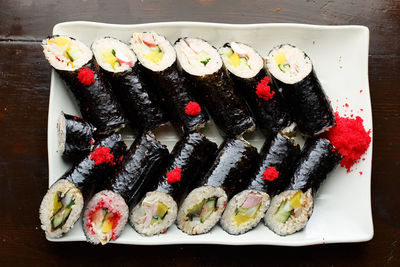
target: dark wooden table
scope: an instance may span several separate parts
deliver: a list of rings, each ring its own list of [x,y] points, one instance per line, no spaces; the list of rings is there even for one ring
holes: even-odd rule
[[[246,0],[226,1],[203,0],[193,1],[148,0],[134,1],[89,1],[31,0],[8,1],[0,0],[0,207],[0,266],[27,265],[70,265],[74,264],[123,265],[255,265],[269,263],[276,265],[396,265],[400,264],[400,98],[400,0],[352,0],[328,1],[302,0],[250,1]],[[46,240],[39,224],[38,207],[48,185],[48,173],[46,139],[50,76],[50,68],[43,57],[40,41],[50,34],[55,23],[72,20],[82,20],[129,24],[165,21],[196,21],[238,23],[290,22],[331,25],[356,24],[368,26],[370,31],[369,77],[373,112],[374,134],[372,186],[372,204],[375,235],[372,241],[362,243],[325,245],[295,248],[264,246],[216,246],[194,245],[156,246],[123,246],[119,245],[95,246],[84,243],[51,243]]]

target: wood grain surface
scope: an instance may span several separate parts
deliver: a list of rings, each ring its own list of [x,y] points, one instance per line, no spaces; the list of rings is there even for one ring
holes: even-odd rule
[[[399,195],[400,181],[400,78],[399,72],[400,60],[400,0],[364,0],[316,1],[312,0],[248,1],[209,0],[107,1],[0,0],[0,211],[0,266],[33,265],[125,265],[215,266],[272,265],[365,265],[369,266],[400,265],[400,199]],[[40,44],[41,39],[51,34],[52,28],[57,22],[82,20],[129,24],[165,21],[196,21],[238,23],[288,22],[333,25],[357,24],[368,26],[370,30],[369,76],[373,114],[374,133],[372,185],[372,204],[375,235],[371,241],[363,243],[324,245],[294,248],[288,247],[254,246],[177,245],[173,246],[128,246],[120,245],[94,246],[84,243],[51,243],[46,240],[39,224],[38,208],[48,185],[48,172],[46,139],[50,76],[50,68],[44,58]]]

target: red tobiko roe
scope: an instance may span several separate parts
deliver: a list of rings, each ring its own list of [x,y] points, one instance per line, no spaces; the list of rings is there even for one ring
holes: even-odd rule
[[[94,78],[94,74],[95,72],[88,68],[84,67],[82,67],[79,72],[77,77],[78,79],[83,85],[88,86],[95,82]]]
[[[97,148],[91,154],[90,160],[91,159],[95,161],[95,165],[97,165],[105,163],[113,165],[115,165],[114,159],[114,155],[111,153],[110,148],[106,147],[101,147],[101,146]]]
[[[256,89],[256,93],[258,97],[263,99],[263,100],[267,101],[273,98],[273,95],[276,93],[273,91],[271,91],[269,84],[271,80],[270,79],[268,76],[266,76],[258,83]]]
[[[358,116],[354,118],[339,117],[338,111],[335,114],[336,126],[332,127],[328,132],[326,136],[334,146],[339,153],[343,156],[343,158],[340,164],[341,166],[346,168],[348,173],[351,171],[351,167],[360,160],[361,156],[365,153],[369,146],[371,142],[371,138],[370,136],[371,130],[366,131],[363,125],[363,119]]]
[[[267,167],[265,171],[264,171],[262,179],[265,180],[272,182],[273,181],[278,178],[279,174],[279,173],[276,169],[275,167],[269,167],[268,169]]]
[[[196,116],[201,112],[201,108],[199,104],[197,102],[189,101],[185,108],[185,113],[189,115]]]
[[[181,174],[182,170],[180,168],[176,167],[174,169],[169,172],[166,173],[167,179],[167,183],[170,184],[177,182],[179,182],[181,179]]]

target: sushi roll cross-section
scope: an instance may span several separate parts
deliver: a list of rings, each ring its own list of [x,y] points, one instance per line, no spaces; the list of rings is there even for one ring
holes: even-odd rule
[[[221,57],[216,49],[206,41],[199,39],[186,37],[178,39],[175,44],[175,49],[177,53],[178,62],[183,71],[183,75],[189,80],[192,86],[193,93],[204,103],[208,111],[219,129],[222,136],[234,137],[239,136],[246,132],[254,130],[255,124],[244,101],[235,89],[223,66]]]
[[[147,131],[154,129],[167,122],[167,117],[159,102],[157,96],[153,91],[148,82],[146,82],[139,68],[136,56],[129,46],[122,42],[116,39],[107,37],[95,41],[92,45],[92,51],[104,77],[111,83],[113,91],[116,95],[127,117],[134,129]]]
[[[281,90],[291,109],[291,113],[296,123],[298,128],[303,135],[310,136],[317,135],[327,130],[331,127],[335,125],[335,119],[332,108],[317,76],[310,58],[301,50],[289,44],[283,44],[272,49],[269,53],[266,59],[266,67],[272,78],[276,84]]]
[[[172,124],[179,134],[196,131],[204,127],[209,118],[205,110],[201,105],[194,97],[187,83],[183,81],[182,77],[178,71],[176,60],[176,53],[172,45],[165,37],[153,32],[136,32],[132,34],[131,43],[131,47],[136,54],[141,64],[143,72],[152,85],[154,90],[158,95],[165,109],[168,113]]]
[[[120,167],[116,173],[111,179],[109,185],[105,186],[105,189],[95,194],[89,202],[85,210],[83,218],[83,229],[88,241],[95,244],[105,244],[112,240],[116,240],[124,228],[128,219],[129,213],[129,206],[136,203],[134,201],[144,194],[144,191],[148,183],[152,181],[164,166],[168,158],[168,149],[157,141],[151,132],[145,132],[138,136],[124,157]]]
[[[99,134],[106,134],[124,127],[126,123],[126,119],[118,101],[112,91],[110,83],[103,78],[99,71],[98,65],[93,62],[93,55],[90,49],[86,45],[79,41],[66,36],[54,36],[44,40],[42,43],[44,54],[49,63],[56,71],[70,89],[78,103],[83,118],[97,128]]]

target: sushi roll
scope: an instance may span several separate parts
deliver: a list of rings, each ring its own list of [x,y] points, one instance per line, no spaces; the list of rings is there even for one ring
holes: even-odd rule
[[[148,83],[146,83],[141,72],[140,72],[136,56],[125,43],[113,38],[103,38],[95,41],[92,45],[92,51],[99,66],[106,79],[110,81],[113,91],[117,96],[126,115],[134,129],[143,130],[152,130],[167,122],[167,116],[161,107],[157,97],[151,89]]]
[[[245,103],[235,89],[232,82],[229,78],[223,67],[222,60],[217,50],[207,42],[201,39],[189,38],[179,38],[175,44],[175,49],[177,53],[178,62],[183,71],[184,75],[190,81],[197,96],[204,102],[207,109],[210,113],[220,131],[222,136],[233,137],[239,136],[248,131],[252,131],[256,126]]]
[[[85,156],[90,153],[92,147],[94,143],[94,139],[93,136],[96,129],[90,124],[80,117],[67,114],[61,112],[57,124],[58,146],[58,153],[66,159],[76,162],[80,160]]]
[[[214,162],[208,171],[191,192],[187,196],[180,207],[177,219],[177,225],[182,231],[190,235],[194,235],[206,233],[212,229],[219,221],[224,210],[229,197],[242,190],[247,180],[255,169],[256,164],[259,156],[256,149],[243,139],[239,138],[232,138],[226,140],[221,146]]]
[[[178,206],[185,195],[186,195],[189,184],[197,180],[204,170],[208,168],[216,153],[217,149],[217,145],[209,140],[201,133],[195,132],[186,135],[175,145],[165,171],[150,188],[150,189],[137,205],[132,209],[129,219],[132,226],[139,233],[146,236],[150,236],[165,232],[175,221],[178,210]]]
[[[270,204],[270,198],[286,188],[289,184],[293,168],[300,154],[300,147],[292,139],[275,132],[271,139],[266,141],[261,150],[261,160],[259,161],[257,171],[251,177],[245,190],[237,194],[229,201],[221,219],[221,225],[224,230],[231,234],[242,234],[257,226],[260,221],[264,216]]]
[[[129,206],[134,200],[138,198],[148,183],[155,175],[159,173],[169,155],[167,148],[156,140],[153,134],[149,132],[145,132],[137,137],[125,156],[120,168],[116,174],[111,180],[110,185],[103,190],[95,194],[88,203],[83,216],[83,229],[89,243],[97,244],[105,244],[112,240],[116,240],[124,228],[128,219],[129,213]]]
[[[39,213],[42,228],[48,238],[58,238],[69,231],[74,225],[79,218],[83,208],[84,198],[91,186],[96,183],[103,183],[107,176],[111,175],[120,162],[120,158],[123,154],[125,150],[125,145],[120,134],[114,134],[102,139],[94,145],[93,153],[89,154],[65,173],[60,179],[51,186],[41,202]]]
[[[99,134],[106,134],[119,129],[125,126],[126,120],[119,103],[116,98],[111,89],[111,85],[103,78],[99,72],[99,67],[93,62],[93,55],[91,51],[86,45],[79,41],[66,36],[54,36],[43,40],[42,45],[44,54],[49,63],[57,72],[72,92],[78,103],[83,118],[97,128]]]
[[[267,136],[271,134],[271,131],[280,131],[286,134],[290,134],[294,132],[295,125],[292,120],[287,103],[283,98],[277,87],[271,82],[264,68],[264,62],[262,57],[250,46],[236,42],[230,42],[221,47],[218,52],[220,53],[222,59],[237,90],[247,102],[248,106],[252,113],[260,130]]]
[[[176,54],[172,45],[165,37],[153,32],[136,32],[132,34],[131,43],[131,47],[136,54],[141,64],[143,72],[147,78],[151,81],[154,88],[164,105],[165,110],[168,112],[172,124],[177,131],[181,134],[198,130],[204,127],[209,118],[205,110],[192,95],[186,83],[183,82],[178,70],[176,62]]]
[[[328,140],[323,138],[313,138],[307,140],[301,152],[300,157],[296,165],[289,185],[285,191],[275,196],[272,200],[269,208],[264,218],[265,224],[275,233],[283,236],[292,234],[303,229],[306,225],[313,211],[314,201],[314,197],[321,183],[326,179],[327,175],[340,161],[342,157],[334,148]]]
[[[316,75],[314,68],[310,59],[303,51],[289,44],[285,44],[273,48],[269,53],[266,60],[266,67],[272,78],[279,88],[281,88],[283,95],[291,108],[291,113],[296,123],[299,130],[303,135],[310,136],[317,135],[327,130],[331,127],[335,125],[335,119],[332,108],[324,91]]]

